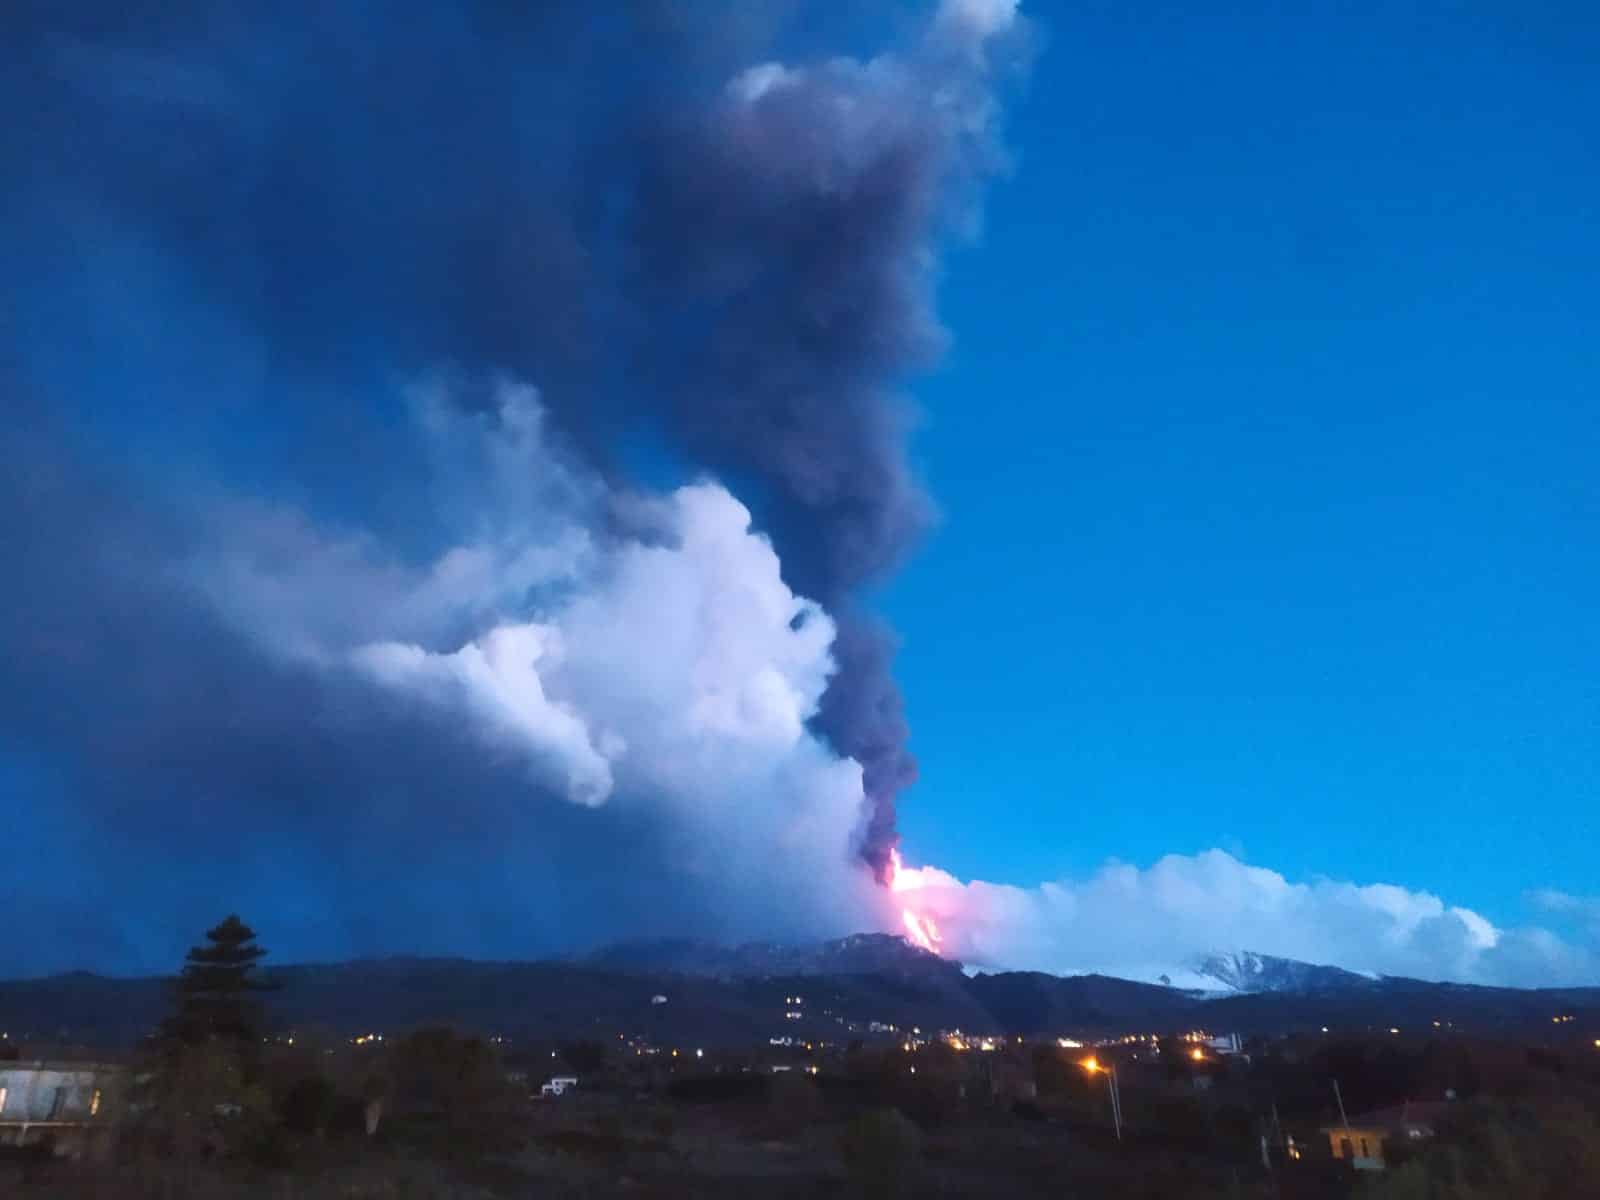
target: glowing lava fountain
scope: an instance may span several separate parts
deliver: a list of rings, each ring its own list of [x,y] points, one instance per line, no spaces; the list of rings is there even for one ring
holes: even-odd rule
[[[902,920],[907,934],[913,944],[931,953],[940,954],[942,939],[937,923],[930,917],[916,912],[909,906],[901,909]],[[890,865],[888,881],[891,892],[915,891],[925,884],[922,869],[908,869],[904,867],[898,849],[891,849],[890,854]]]

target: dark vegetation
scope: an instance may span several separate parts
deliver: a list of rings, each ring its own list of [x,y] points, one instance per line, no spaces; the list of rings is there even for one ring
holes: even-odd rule
[[[428,1021],[369,1037],[281,1019],[292,1008],[293,973],[277,972],[270,991],[252,931],[233,917],[209,932],[166,993],[168,1012],[132,1056],[113,1147],[103,1157],[61,1162],[35,1147],[0,1161],[0,1193],[31,1198],[327,1197],[868,1196],[1183,1198],[1187,1200],[1541,1200],[1600,1195],[1600,1050],[1585,1036],[1466,1036],[1429,1023],[1421,1035],[1314,1033],[1252,1040],[1247,1058],[1218,1058],[1176,1038],[1097,1046],[1092,1053],[1118,1069],[1124,1126],[1114,1134],[1106,1075],[1085,1070],[1087,1051],[1012,1035],[988,1050],[870,1039],[776,1048],[762,1040],[682,1054],[639,1037],[511,1038]],[[1451,1096],[1434,1138],[1393,1146],[1388,1170],[1364,1178],[1332,1158],[1326,1131],[1340,1120],[1331,1086],[1337,1078],[1350,1114]],[[1019,1005],[1051,1003],[1049,977],[1025,980]],[[581,1078],[575,1092],[539,1099],[540,1083],[563,1073]],[[826,993],[811,979],[807,1004]]]

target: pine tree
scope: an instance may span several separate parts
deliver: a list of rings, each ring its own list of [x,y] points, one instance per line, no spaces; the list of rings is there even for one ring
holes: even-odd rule
[[[164,1024],[167,1039],[191,1046],[222,1038],[254,1047],[260,1040],[260,1015],[252,995],[271,988],[254,974],[258,961],[268,953],[255,944],[255,933],[236,916],[230,914],[222,923],[206,932],[206,943],[190,949],[175,988],[176,1013]]]

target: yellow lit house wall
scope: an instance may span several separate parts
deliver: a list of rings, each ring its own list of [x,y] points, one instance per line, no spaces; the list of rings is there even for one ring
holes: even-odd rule
[[[1385,1141],[1390,1134],[1389,1129],[1353,1126],[1328,1130],[1332,1154],[1335,1159],[1350,1160],[1355,1167],[1370,1169],[1383,1166]]]

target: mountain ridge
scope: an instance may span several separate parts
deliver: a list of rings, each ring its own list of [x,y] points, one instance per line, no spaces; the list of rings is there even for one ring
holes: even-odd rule
[[[1334,966],[1318,964],[1244,950],[1231,952],[1216,952],[1198,957],[1191,965],[1198,975],[1221,985],[1225,991],[1237,994],[1319,991],[1366,987],[1381,981],[1382,977],[1365,974]]]
[[[528,1039],[629,1038],[697,1045],[760,1044],[784,1035],[829,1041],[892,1036],[890,1028],[961,1029],[976,1033],[1090,1037],[1203,1028],[1247,1035],[1335,1029],[1368,1030],[1409,1029],[1550,1030],[1553,1015],[1576,1013],[1578,1030],[1600,1029],[1600,988],[1514,989],[1380,977],[1242,952],[1213,965],[1224,979],[1254,987],[1210,994],[1106,975],[968,971],[890,934],[863,934],[799,946],[755,942],[731,948],[692,939],[615,944],[569,959],[520,962],[410,956],[277,966],[267,972],[280,986],[268,999],[274,1029],[319,1028],[342,1034],[446,1023],[488,1034]],[[22,1038],[106,1045],[133,1045],[160,1021],[169,998],[165,977],[120,978],[75,972],[37,979],[0,981],[0,1029]]]

